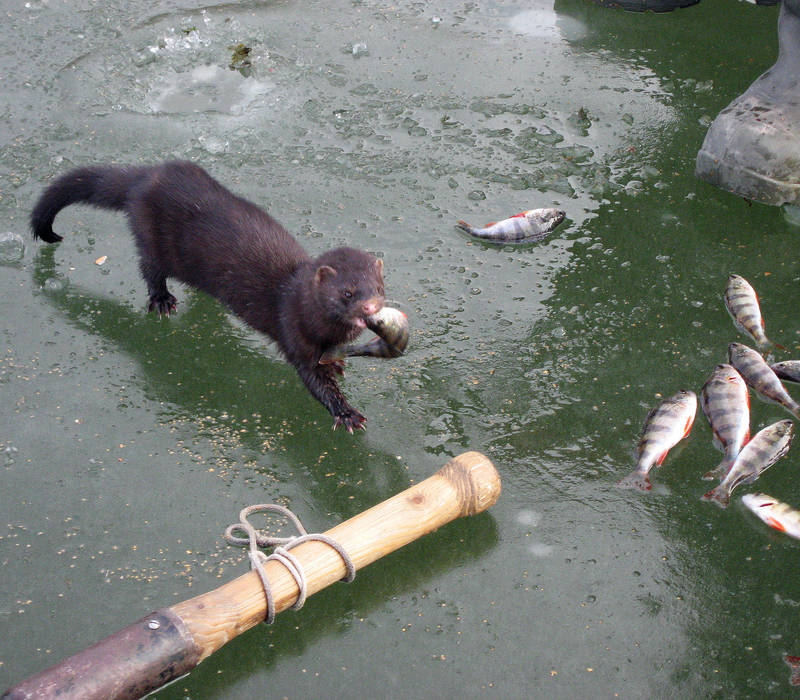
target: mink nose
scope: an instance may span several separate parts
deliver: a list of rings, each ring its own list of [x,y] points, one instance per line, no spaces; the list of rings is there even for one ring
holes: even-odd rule
[[[371,316],[378,312],[381,308],[382,304],[379,300],[375,299],[371,299],[366,301],[362,304],[362,308],[364,315]]]

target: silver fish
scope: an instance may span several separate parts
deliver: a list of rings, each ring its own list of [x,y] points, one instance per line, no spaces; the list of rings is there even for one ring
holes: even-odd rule
[[[366,320],[366,326],[379,336],[365,343],[354,345],[342,345],[325,352],[319,360],[319,364],[333,364],[339,369],[343,369],[343,361],[345,357],[356,356],[370,356],[382,358],[395,358],[401,356],[404,352],[409,340],[409,327],[407,315],[400,310],[390,307],[384,307]]]
[[[742,498],[742,503],[759,518],[769,526],[794,538],[800,539],[800,511],[785,503],[763,493],[745,494]]]
[[[743,448],[718,486],[704,495],[701,500],[710,501],[723,508],[729,504],[731,493],[740,483],[751,483],[757,479],[761,473],[774,464],[788,452],[793,436],[793,421],[786,419],[768,426],[757,433]]]
[[[724,299],[726,307],[737,329],[751,336],[755,341],[760,352],[769,348],[774,344],[767,337],[765,333],[765,324],[761,313],[757,294],[749,282],[739,275],[730,274],[724,294]]]
[[[712,429],[714,445],[726,455],[718,466],[704,475],[702,479],[711,480],[720,477],[725,474],[749,438],[750,434],[749,392],[744,380],[734,367],[728,364],[718,364],[701,390],[701,407]]]
[[[772,364],[771,368],[779,378],[785,381],[797,382],[800,383],[800,360],[790,360]]]
[[[648,475],[653,466],[661,465],[672,447],[689,434],[696,415],[697,405],[697,397],[693,392],[684,390],[664,400],[650,411],[645,420],[643,432],[636,450],[636,465],[635,470],[618,482],[619,487],[648,491],[653,488]]]
[[[795,686],[800,685],[800,656],[792,655],[785,653],[784,652],[783,657],[784,662],[790,667],[791,671],[789,682],[790,685]]]
[[[734,366],[753,390],[763,398],[783,406],[796,417],[800,419],[800,405],[788,393],[775,373],[758,352],[740,343],[730,343],[729,348],[729,356],[730,364]]]
[[[493,222],[482,228],[475,228],[461,220],[457,222],[457,226],[471,235],[484,239],[500,242],[529,242],[541,240],[556,228],[565,219],[565,212],[554,208],[541,208],[532,210],[528,210],[498,222]]]

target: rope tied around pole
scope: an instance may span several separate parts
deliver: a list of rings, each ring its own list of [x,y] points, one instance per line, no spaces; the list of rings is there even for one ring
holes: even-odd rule
[[[239,514],[240,521],[229,526],[223,535],[230,545],[249,547],[248,555],[252,569],[258,573],[263,587],[267,603],[266,624],[272,624],[276,616],[274,598],[264,567],[269,560],[278,561],[287,569],[297,584],[299,591],[297,599],[290,609],[299,610],[304,604],[307,593],[306,577],[298,560],[288,551],[304,542],[312,540],[320,541],[328,545],[338,553],[346,567],[346,576],[341,580],[348,583],[354,580],[356,573],[355,565],[347,552],[336,540],[324,534],[318,533],[309,534],[298,517],[289,509],[276,504],[255,504],[242,509]],[[294,536],[286,537],[262,535],[248,522],[248,517],[258,512],[274,512],[282,515],[292,522],[299,534]],[[274,548],[272,554],[266,555],[260,548]],[[238,531],[246,533],[245,538],[234,533]]]

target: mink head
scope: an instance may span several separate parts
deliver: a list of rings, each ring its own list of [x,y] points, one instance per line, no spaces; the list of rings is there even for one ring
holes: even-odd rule
[[[314,262],[315,270],[312,281],[312,293],[325,320],[326,325],[343,335],[341,342],[353,339],[365,328],[367,318],[379,311],[384,305],[383,262],[369,254],[356,249],[344,247],[332,250],[318,257]]]

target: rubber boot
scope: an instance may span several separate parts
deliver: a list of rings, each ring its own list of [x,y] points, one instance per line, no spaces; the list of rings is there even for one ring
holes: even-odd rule
[[[800,0],[783,0],[778,21],[779,55],[776,64],[764,73],[740,96],[721,112],[710,126],[696,160],[696,175],[712,184],[748,199],[772,205],[800,204]]]

